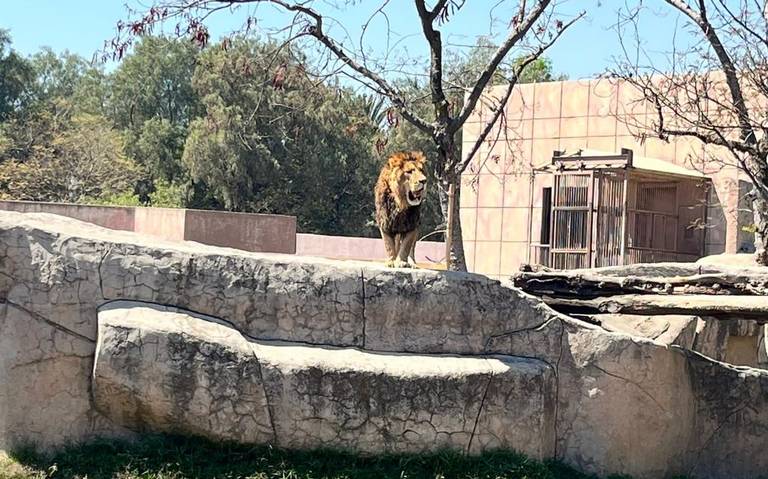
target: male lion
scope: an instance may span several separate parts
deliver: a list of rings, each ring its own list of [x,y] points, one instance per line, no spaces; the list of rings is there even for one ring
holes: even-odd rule
[[[416,264],[413,253],[417,239],[421,205],[424,198],[427,179],[424,170],[426,159],[422,153],[415,151],[411,152],[399,152],[392,155],[381,170],[375,189],[376,220],[384,242],[387,256],[387,267],[409,267]],[[409,264],[409,255],[413,261]]]

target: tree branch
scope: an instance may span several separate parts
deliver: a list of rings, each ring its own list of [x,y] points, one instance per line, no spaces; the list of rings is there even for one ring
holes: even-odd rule
[[[756,136],[749,119],[749,113],[733,61],[719,37],[715,28],[709,21],[704,0],[699,0],[699,12],[694,11],[688,4],[681,0],[666,0],[666,2],[687,16],[700,28],[715,52],[722,67],[733,103],[736,111],[743,141],[748,144],[756,144]]]
[[[340,60],[346,65],[372,81],[378,86],[382,93],[386,95],[398,111],[412,124],[424,132],[432,134],[434,130],[432,125],[420,117],[408,107],[407,103],[398,90],[392,86],[382,77],[356,61],[352,58],[330,37],[323,31],[323,17],[313,9],[302,5],[292,4],[282,0],[214,0],[223,3],[270,3],[281,7],[289,11],[301,13],[311,18],[314,23],[307,28],[306,34],[315,38]]]
[[[509,35],[496,51],[491,59],[479,76],[459,115],[451,123],[448,130],[451,134],[461,128],[474,109],[479,99],[501,62],[512,48],[520,41],[536,22],[550,4],[552,0],[538,0],[537,4],[533,7],[530,13],[510,31]]]
[[[571,26],[585,15],[585,12],[581,12],[578,16],[574,18],[562,27],[552,39],[545,44],[539,46],[537,50],[527,56],[516,66],[502,98],[492,110],[493,115],[490,121],[486,124],[464,160],[460,163],[458,171],[460,174],[464,172],[478,150],[487,137],[502,114],[514,88],[520,76],[528,65],[537,59]]]
[[[432,101],[434,107],[438,125],[447,125],[450,119],[449,114],[448,104],[443,87],[442,41],[440,32],[434,29],[433,22],[435,14],[438,10],[437,6],[432,12],[427,10],[424,0],[415,0],[416,6],[421,23],[423,34],[429,45],[430,49],[430,86]],[[436,132],[439,136],[448,132]]]
[[[430,23],[434,21],[440,13],[445,7],[449,0],[439,0],[435,6],[429,14],[429,19]]]

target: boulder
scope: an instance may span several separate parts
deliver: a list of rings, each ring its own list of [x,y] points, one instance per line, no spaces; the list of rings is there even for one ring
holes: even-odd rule
[[[368,453],[436,452],[444,448],[473,453],[497,449],[515,449],[537,458],[551,457],[554,451],[554,372],[546,363],[533,359],[500,356],[484,357],[375,353],[348,348],[331,348],[284,342],[249,341],[236,330],[221,321],[172,308],[125,301],[109,303],[99,311],[99,330],[93,380],[94,401],[98,410],[118,424],[134,430],[193,434],[211,439],[254,444],[272,444],[293,449],[332,448]]]
[[[105,305],[99,312],[96,357],[93,373],[93,395],[95,407],[115,423],[133,430],[198,435],[212,440],[259,444],[273,442],[274,436],[268,406],[261,380],[260,365],[248,341],[237,331],[211,318],[181,312],[177,309],[155,305],[123,301],[116,301]]]
[[[608,331],[623,333],[632,336],[644,337],[665,345],[676,345],[692,350],[699,318],[695,316],[675,315],[665,315],[651,316],[620,314],[599,314],[592,316],[592,319],[599,321],[602,328]]]
[[[684,340],[665,338],[657,326],[640,324],[632,331],[611,331],[558,313],[509,284],[474,275],[447,272],[392,270],[369,264],[246,252],[185,242],[168,242],[49,215],[0,212],[0,448],[6,449],[31,442],[47,448],[99,437],[130,436],[147,430],[175,431],[249,443],[269,442],[290,447],[334,446],[367,452],[432,450],[437,444],[472,453],[497,447],[517,449],[537,457],[554,457],[593,474],[625,473],[641,479],[687,474],[706,479],[756,477],[768,469],[765,440],[768,435],[768,371],[726,364],[673,344]],[[636,266],[635,273],[663,276],[682,274],[698,265]]]

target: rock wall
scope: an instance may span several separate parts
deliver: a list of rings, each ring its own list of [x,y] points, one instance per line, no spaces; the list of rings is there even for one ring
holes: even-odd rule
[[[617,472],[652,478],[684,473],[706,478],[752,478],[768,468],[768,371],[735,367],[657,340],[609,331],[561,315],[509,285],[470,274],[385,269],[367,264],[250,253],[189,243],[169,243],[49,215],[0,212],[0,448],[10,448],[30,441],[47,447],[100,436],[128,436],[145,430],[183,432],[212,438],[299,448],[330,446],[368,453],[436,450],[444,446],[472,453],[498,448],[516,449],[536,457],[556,457],[585,470],[601,474]]]

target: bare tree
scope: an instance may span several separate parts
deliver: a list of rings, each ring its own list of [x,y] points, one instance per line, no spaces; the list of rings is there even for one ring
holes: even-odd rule
[[[705,162],[722,166],[734,166],[745,173],[753,185],[751,193],[756,237],[757,261],[768,266],[768,138],[765,131],[768,126],[768,20],[764,14],[766,6],[764,0],[664,0],[663,5],[672,13],[679,13],[684,24],[682,48],[672,47],[660,66],[658,56],[655,62],[640,46],[640,39],[644,34],[637,21],[647,8],[641,3],[624,11],[619,15],[618,30],[625,54],[612,73],[635,87],[652,110],[651,121],[639,135],[652,134],[665,141],[677,138],[690,138],[701,142],[716,154],[703,158]]]
[[[305,66],[306,72],[320,77],[335,74],[345,75],[386,98],[397,113],[420,130],[430,135],[439,154],[439,161],[431,165],[437,178],[442,215],[447,222],[447,236],[449,248],[449,269],[466,270],[458,208],[462,175],[503,114],[504,107],[525,67],[542,55],[582,14],[563,20],[556,16],[557,0],[519,0],[510,7],[504,2],[488,2],[487,11],[496,24],[503,18],[503,40],[467,90],[463,105],[451,104],[446,94],[446,81],[443,68],[443,59],[448,47],[441,30],[465,5],[465,0],[436,0],[429,5],[426,0],[414,0],[415,8],[412,13],[397,10],[396,15],[415,15],[429,53],[428,66],[396,54],[390,44],[392,31],[389,11],[402,7],[402,3],[390,6],[390,0],[381,0],[372,8],[370,17],[362,24],[359,38],[353,40],[344,25],[321,11],[332,2],[311,0],[155,0],[148,10],[133,13],[133,20],[118,25],[119,34],[108,46],[114,57],[121,57],[129,46],[132,38],[150,32],[157,23],[176,22],[176,32],[191,37],[201,43],[207,42],[209,35],[206,22],[215,13],[245,7],[249,8],[244,28],[246,32],[262,21],[265,7],[272,7],[286,16],[284,24],[269,30],[270,35],[281,34],[286,41],[297,42],[308,39],[319,47],[314,64]],[[454,142],[457,134],[470,117],[481,99],[491,105],[479,136],[463,158]],[[413,106],[416,100],[399,87],[396,80],[425,77],[429,86],[433,112],[427,117],[421,116]],[[504,92],[489,95],[486,89],[511,51],[524,57],[507,69]],[[380,17],[387,25],[386,38],[365,38],[371,22]],[[388,51],[377,57],[372,55],[372,42],[386,43]],[[341,6],[355,7],[355,2],[347,0]]]

